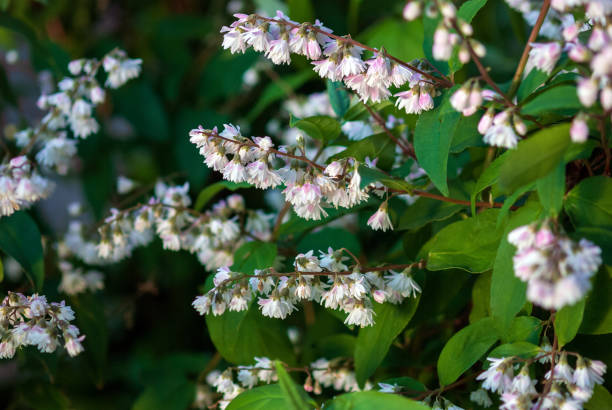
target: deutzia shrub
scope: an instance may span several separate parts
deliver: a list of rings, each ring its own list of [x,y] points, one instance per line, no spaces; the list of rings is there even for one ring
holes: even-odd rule
[[[90,408],[97,407],[235,409],[587,409],[612,408],[608,370],[612,337],[612,6],[609,1],[519,0],[395,0],[379,4],[356,1],[344,6],[321,0],[248,2],[171,5],[155,1],[145,11],[110,0],[85,13],[79,4],[59,20],[43,21],[51,46],[17,17],[3,16],[0,25],[18,33],[5,37],[12,48],[1,52],[0,95],[8,100],[0,143],[0,289],[0,370],[16,393],[7,394],[7,408]],[[81,40],[68,24],[99,12],[107,19],[86,25],[92,36]],[[50,6],[16,6],[9,1],[1,6],[19,15]],[[53,42],[67,33],[76,42],[69,53]],[[83,50],[94,58],[66,59],[66,55]],[[112,46],[125,43],[132,53]],[[26,88],[23,77],[37,78]]]

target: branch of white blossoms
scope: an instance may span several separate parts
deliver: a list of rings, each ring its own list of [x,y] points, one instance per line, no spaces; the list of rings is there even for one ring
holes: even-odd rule
[[[207,375],[205,384],[198,385],[197,396],[195,405],[199,408],[226,408],[231,401],[244,391],[251,389],[259,385],[277,382],[278,378],[274,362],[266,357],[255,357],[255,364],[251,366],[245,366],[229,367],[222,371],[216,370]],[[323,393],[323,388],[330,388],[336,391],[351,392],[371,390],[373,386],[368,380],[365,384],[364,388],[360,390],[350,359],[336,358],[330,360],[319,358],[308,366],[300,367],[291,367],[283,365],[286,371],[305,373],[306,379],[303,385],[305,391],[319,395]],[[215,388],[216,394],[211,391],[210,387]]]
[[[133,249],[150,243],[156,235],[162,240],[164,249],[175,250],[183,249],[195,254],[208,271],[232,264],[235,251],[248,240],[269,240],[271,236],[271,220],[273,216],[262,211],[246,209],[242,195],[234,194],[214,204],[209,211],[199,212],[191,208],[191,200],[188,194],[190,184],[171,186],[159,181],[155,187],[155,194],[147,201],[122,210],[112,209],[111,214],[98,229],[100,240],[88,239],[88,232],[80,221],[72,221],[61,245],[87,264],[98,265],[117,262],[131,255]]]
[[[606,371],[606,365],[602,362],[585,358],[578,353],[565,351],[550,351],[550,344],[547,350],[543,350],[537,357],[526,359],[514,356],[502,358],[487,357],[491,363],[487,370],[478,375],[477,379],[482,381],[482,389],[477,390],[470,395],[471,400],[485,407],[491,406],[492,402],[485,390],[499,394],[502,401],[501,409],[532,409],[536,410],[555,409],[582,409],[584,404],[591,398],[595,385],[603,383],[603,375]],[[534,370],[545,365],[550,368],[547,372]],[[543,374],[543,380],[533,379],[533,374]],[[536,387],[541,386],[540,393]],[[574,356],[574,361],[568,358]]]
[[[378,303],[388,302],[394,304],[400,304],[407,297],[414,297],[422,290],[413,278],[411,272],[413,268],[424,268],[425,262],[421,261],[410,264],[362,267],[357,264],[350,269],[345,263],[348,258],[343,253],[346,249],[335,250],[329,248],[327,252],[321,252],[318,258],[312,250],[304,254],[298,254],[295,259],[293,272],[278,273],[272,268],[257,270],[252,274],[233,272],[227,267],[219,268],[213,279],[214,287],[205,294],[197,297],[192,304],[201,315],[209,314],[220,315],[227,311],[243,311],[248,309],[254,296],[258,296],[257,302],[262,314],[268,317],[284,319],[297,309],[296,304],[300,302],[311,301],[322,304],[325,308],[343,310],[348,315],[345,321],[346,325],[371,326],[375,323],[371,299]]]
[[[106,93],[95,77],[102,66],[107,75],[104,87],[116,89],[139,75],[141,70],[141,59],[129,59],[124,51],[115,49],[104,56],[102,60],[90,59],[81,59],[70,62],[68,68],[72,76],[62,79],[58,84],[59,91],[48,95],[44,94],[39,97],[37,104],[40,110],[48,110],[38,126],[25,129],[15,133],[15,143],[22,148],[19,156],[9,159],[0,166],[0,217],[10,215],[15,211],[29,207],[35,202],[48,196],[52,190],[53,184],[37,172],[38,167],[54,171],[62,175],[66,174],[70,167],[70,162],[77,152],[77,140],[98,132],[99,124],[93,116],[95,107],[105,101]],[[28,160],[26,155],[32,156],[36,161]],[[36,147],[38,151],[35,155],[30,152]],[[72,139],[67,129],[71,130]]]
[[[35,294],[27,297],[19,293],[9,292],[0,305],[0,358],[12,358],[20,347],[29,345],[36,346],[41,352],[50,353],[54,352],[63,341],[64,346],[70,356],[75,356],[83,351],[82,342],[85,336],[79,336],[80,332],[78,328],[70,323],[75,317],[73,310],[62,301],[61,303],[48,303],[45,296]]]
[[[292,52],[313,60],[314,69],[321,77],[336,81],[343,81],[346,86],[356,92],[364,102],[378,102],[389,99],[393,93],[388,89],[392,86],[399,88],[408,83],[411,90],[395,93],[396,105],[410,113],[419,113],[433,108],[433,98],[438,92],[435,87],[448,88],[454,84],[444,76],[436,76],[429,72],[431,66],[423,62],[406,63],[388,54],[384,49],[378,50],[353,40],[350,36],[339,36],[332,34],[332,30],[324,26],[317,20],[315,24],[294,22],[278,10],[276,18],[269,18],[257,15],[235,14],[237,20],[228,27],[224,26],[220,31],[224,33],[223,47],[233,53],[246,51],[251,46],[255,51],[262,52],[275,64],[290,64]],[[362,55],[365,50],[373,54],[370,59],[363,61]]]
[[[515,148],[520,136],[526,136],[527,128],[521,118],[520,109],[515,103],[509,100],[518,87],[518,82],[535,68],[549,75],[554,71],[563,53],[578,66],[577,95],[584,108],[591,108],[592,113],[580,112],[573,119],[570,133],[572,141],[576,143],[585,142],[589,136],[589,116],[599,120],[601,116],[609,115],[612,110],[612,9],[600,1],[586,2],[572,2],[561,0],[551,2],[553,10],[549,13],[547,2],[543,3],[540,11],[534,13],[537,17],[528,43],[525,48],[526,61],[521,60],[509,96],[505,96],[487,77],[486,72],[479,69],[483,78],[495,91],[486,90],[480,91],[477,80],[468,81],[452,95],[451,103],[455,109],[466,115],[472,115],[482,104],[483,100],[498,102],[501,96],[504,107],[497,115],[494,105],[490,105],[479,122],[478,129],[488,144],[507,148]],[[531,13],[533,9],[531,1],[508,1],[511,7],[526,13]],[[545,36],[559,38],[552,42],[540,43],[534,42],[542,27]],[[596,105],[598,96],[601,109]],[[589,32],[588,41],[583,40],[588,37],[584,33]],[[604,150],[608,153],[608,147],[604,146]],[[546,17],[552,13],[553,17]],[[475,59],[477,65],[481,64]]]
[[[519,227],[510,232],[508,236],[508,241],[518,248],[513,260],[515,275],[521,280],[527,283],[527,298],[535,304],[549,310],[557,310],[569,305],[573,305],[582,299],[591,288],[590,278],[596,273],[602,262],[601,249],[596,245],[586,239],[576,242],[567,237],[552,221],[548,220],[541,223],[534,223]]]

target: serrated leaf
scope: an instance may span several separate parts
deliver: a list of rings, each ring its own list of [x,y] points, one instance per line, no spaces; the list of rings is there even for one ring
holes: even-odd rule
[[[556,312],[554,324],[556,334],[558,338],[559,347],[562,347],[574,339],[582,322],[585,306],[585,299],[584,299],[570,306],[566,306]]]
[[[41,291],[44,279],[44,269],[43,252],[41,240],[41,235],[35,222],[26,212],[22,211],[12,214],[14,215],[0,217],[0,249],[18,261],[38,291]]]
[[[501,167],[499,181],[500,188],[504,192],[511,192],[549,174],[559,163],[570,144],[569,128],[570,124],[565,123],[546,128],[531,135],[526,139],[520,142],[515,150],[511,151]]]
[[[394,394],[382,393],[374,391],[364,391],[342,394],[337,396],[332,400],[325,403],[325,410],[370,410],[374,409],[395,410],[426,410],[430,409],[428,406],[412,400]]]
[[[545,90],[524,105],[521,109],[521,114],[532,115],[538,115],[555,111],[570,114],[583,107],[578,99],[575,86],[571,85],[560,85]]]
[[[226,410],[258,410],[281,409],[286,408],[286,402],[285,395],[279,384],[270,384],[246,390],[231,401]]]
[[[282,363],[276,361],[275,364],[276,372],[279,380],[279,384],[284,394],[287,407],[292,410],[307,410],[313,408],[309,403],[310,399],[302,387],[295,384],[285,369]]]
[[[375,318],[376,322],[374,326],[360,328],[355,347],[355,372],[357,380],[360,386],[364,385],[366,381],[374,372],[382,362],[386,355],[392,343],[395,339],[407,325],[414,314],[418,305],[420,298],[420,293],[418,297],[409,299],[400,305],[393,305],[388,303],[378,304],[374,304]]]
[[[564,209],[569,216],[574,226],[612,227],[612,180],[604,176],[595,176],[582,181],[569,192],[565,200]]]
[[[437,365],[439,379],[442,386],[448,385],[452,383],[462,374],[481,358],[499,338],[495,331],[494,320],[491,318],[484,318],[467,326],[451,337],[442,350]]]
[[[557,217],[563,206],[563,202],[565,191],[565,171],[566,165],[561,161],[549,174],[537,180],[536,184],[539,200],[547,214],[552,217]]]
[[[350,98],[343,84],[344,83],[332,81],[328,79],[326,82],[328,96],[333,110],[338,118],[342,118],[347,112],[349,108],[350,102]]]
[[[337,120],[328,116],[319,115],[293,121],[290,122],[290,126],[298,128],[313,138],[324,142],[328,142],[334,140],[340,135],[341,129],[340,125]]]
[[[427,270],[436,270],[457,268],[476,273],[487,271],[493,267],[493,263],[503,232],[503,228],[498,228],[496,224],[498,215],[500,211],[496,209],[488,209],[473,217],[450,224],[438,232],[431,241],[427,257]]]

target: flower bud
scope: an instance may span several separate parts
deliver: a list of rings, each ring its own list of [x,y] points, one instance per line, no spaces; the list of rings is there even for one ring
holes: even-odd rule
[[[598,86],[596,81],[590,78],[583,78],[578,81],[577,91],[578,97],[580,101],[584,106],[588,107],[592,106],[595,102],[597,97],[598,91]]]
[[[576,143],[584,143],[588,138],[588,132],[589,134],[588,126],[586,121],[586,117],[583,113],[579,113],[573,120],[571,125],[570,132],[571,140]]]
[[[490,107],[486,112],[481,118],[478,125],[478,129],[479,133],[484,135],[491,126],[492,126],[493,122],[494,114],[494,110]]]
[[[412,21],[420,16],[422,12],[422,3],[417,0],[413,0],[407,2],[403,9],[403,18],[408,21]]]

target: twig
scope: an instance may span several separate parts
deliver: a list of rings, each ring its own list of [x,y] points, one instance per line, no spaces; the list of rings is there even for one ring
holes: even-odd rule
[[[544,0],[537,19],[528,39],[512,81],[508,94],[511,99],[518,89],[521,79],[523,73],[527,63],[530,50],[531,50],[531,45],[536,39],[543,23],[550,6],[551,0]]]
[[[390,139],[402,150],[404,154],[411,157],[416,160],[414,149],[410,145],[406,145],[400,138],[394,136],[392,132],[388,129],[384,120],[380,115],[371,108],[368,104],[364,103],[364,105],[372,117],[381,127]]]

